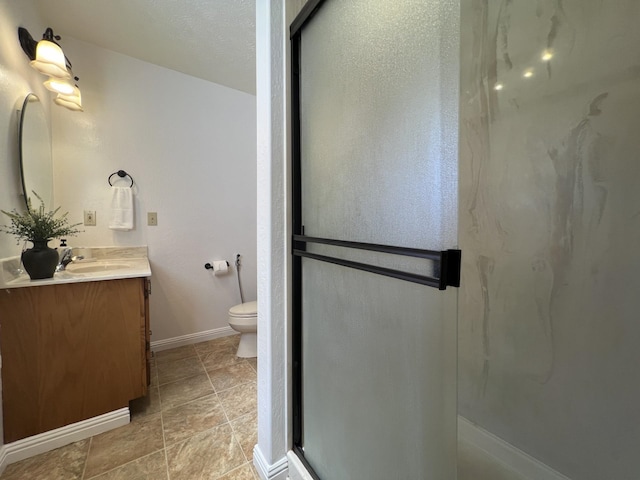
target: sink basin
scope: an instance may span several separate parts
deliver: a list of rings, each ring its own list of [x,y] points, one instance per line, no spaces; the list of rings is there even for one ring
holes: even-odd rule
[[[66,268],[67,271],[71,273],[92,273],[105,272],[130,268],[130,265],[125,263],[95,263],[91,264],[69,264]]]
[[[27,273],[21,270],[20,256],[9,257],[0,259],[0,290],[25,287],[55,285],[72,283],[97,282],[135,278],[151,277],[151,272],[146,247],[98,247],[94,248],[82,247],[78,253],[86,257],[72,262],[67,265],[65,270],[55,272],[52,278],[32,280]]]

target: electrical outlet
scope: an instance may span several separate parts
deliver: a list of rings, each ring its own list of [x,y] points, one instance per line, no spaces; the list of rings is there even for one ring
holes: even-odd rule
[[[148,226],[156,226],[158,225],[157,212],[148,212],[147,216],[148,218]]]
[[[84,225],[87,226],[96,226],[96,211],[86,210],[84,212]]]

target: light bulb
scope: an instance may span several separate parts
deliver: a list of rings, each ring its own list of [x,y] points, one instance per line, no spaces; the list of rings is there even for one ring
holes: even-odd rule
[[[66,95],[58,94],[54,101],[57,104],[69,109],[77,111],[83,111],[81,97],[81,93],[78,87],[74,85],[72,94]]]
[[[74,90],[74,85],[68,81],[53,77],[50,77],[44,84],[45,88],[53,92],[65,95],[69,95],[73,94]]]

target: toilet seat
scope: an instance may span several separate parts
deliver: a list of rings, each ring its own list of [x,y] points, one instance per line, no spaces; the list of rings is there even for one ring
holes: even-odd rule
[[[257,317],[257,301],[248,302],[236,305],[230,308],[228,313],[230,317],[240,318]]]
[[[234,316],[229,316],[228,321],[229,325],[236,330],[243,333],[253,331],[257,331],[257,316],[255,315],[253,316],[242,317]]]

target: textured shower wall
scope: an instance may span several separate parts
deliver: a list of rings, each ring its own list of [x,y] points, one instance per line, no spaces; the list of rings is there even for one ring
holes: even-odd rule
[[[459,413],[575,480],[640,479],[640,272],[640,149],[640,3],[636,0],[599,1],[593,0],[463,0],[461,22],[460,243],[464,254],[459,322]],[[553,56],[549,61],[541,60],[545,49]]]

